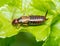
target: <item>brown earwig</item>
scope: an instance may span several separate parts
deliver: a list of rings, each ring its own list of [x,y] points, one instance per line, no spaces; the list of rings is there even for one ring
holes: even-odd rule
[[[12,25],[16,25],[20,24],[21,25],[29,25],[34,26],[35,25],[39,25],[43,23],[47,20],[46,15],[47,15],[48,11],[47,11],[45,15],[45,16],[39,16],[35,15],[27,16],[21,16],[20,18],[16,19],[15,18],[12,22]]]

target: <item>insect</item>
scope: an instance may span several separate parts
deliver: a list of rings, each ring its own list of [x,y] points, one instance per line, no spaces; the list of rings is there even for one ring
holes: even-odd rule
[[[33,26],[39,25],[43,23],[47,20],[46,15],[47,17],[48,10],[45,15],[46,16],[38,16],[36,15],[24,16],[19,17],[21,18],[15,19],[12,21],[12,25],[18,25],[18,24],[26,26],[24,25],[28,25]]]

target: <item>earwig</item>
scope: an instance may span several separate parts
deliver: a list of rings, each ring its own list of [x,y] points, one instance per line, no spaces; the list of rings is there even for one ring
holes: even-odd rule
[[[46,15],[47,17],[48,10],[45,15],[46,16],[38,16],[36,15],[24,16],[19,17],[21,18],[15,19],[12,21],[12,25],[19,25],[17,24],[24,25],[29,25],[34,26],[35,25],[39,25],[43,23],[47,20]]]

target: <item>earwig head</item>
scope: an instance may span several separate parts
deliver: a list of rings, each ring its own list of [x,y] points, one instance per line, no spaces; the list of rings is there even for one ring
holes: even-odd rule
[[[18,23],[18,19],[14,19],[12,22],[12,25],[17,25]]]

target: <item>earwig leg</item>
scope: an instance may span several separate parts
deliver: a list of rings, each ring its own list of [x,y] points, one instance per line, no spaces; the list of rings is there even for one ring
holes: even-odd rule
[[[18,23],[17,28],[20,28],[21,25],[19,24]]]
[[[49,18],[45,19],[48,20],[48,19]]]
[[[13,9],[12,18],[11,19],[13,20],[15,15],[16,9],[16,8]]]
[[[25,24],[23,25],[27,26],[29,25]]]
[[[18,29],[20,28],[20,24],[14,26]]]

